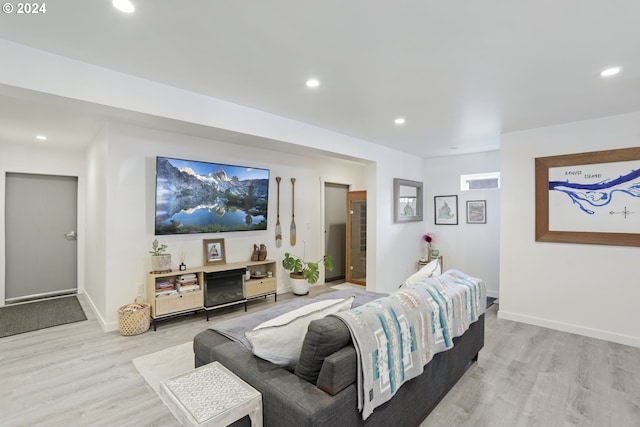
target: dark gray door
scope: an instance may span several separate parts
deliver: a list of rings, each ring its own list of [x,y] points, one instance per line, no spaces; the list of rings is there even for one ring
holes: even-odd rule
[[[12,173],[7,173],[6,180],[5,223],[5,248],[6,258],[5,299],[7,303],[28,299],[77,292],[77,243],[76,239],[77,215],[77,177]]]

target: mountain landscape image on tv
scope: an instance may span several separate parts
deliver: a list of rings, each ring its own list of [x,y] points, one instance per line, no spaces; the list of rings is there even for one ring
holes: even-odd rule
[[[269,179],[269,170],[263,169],[161,157],[156,157],[156,168],[155,235],[174,234],[207,233],[234,231],[267,230],[267,218]]]

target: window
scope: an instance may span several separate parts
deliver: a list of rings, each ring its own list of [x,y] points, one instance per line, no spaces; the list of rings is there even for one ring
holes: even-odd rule
[[[500,189],[500,172],[488,172],[490,173],[473,174],[469,174],[461,175],[461,191],[479,190],[490,189]]]

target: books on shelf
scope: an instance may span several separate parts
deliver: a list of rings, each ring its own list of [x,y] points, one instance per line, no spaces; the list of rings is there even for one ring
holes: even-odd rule
[[[190,284],[192,285],[181,285],[179,288],[179,292],[182,293],[197,291],[201,290],[200,289],[199,285],[195,284]]]
[[[185,274],[178,277],[177,283],[181,288],[185,286],[196,285],[198,284],[197,274]]]
[[[200,291],[201,289],[198,283],[198,276],[194,272],[185,274],[167,277],[156,278],[155,287],[155,296],[156,298],[197,291]]]
[[[173,280],[170,278],[157,278],[155,284],[155,290],[157,291],[161,291],[170,290],[175,288],[175,284]]]
[[[198,279],[196,274],[191,273],[169,277],[165,277],[156,279],[155,288],[155,298],[175,295],[182,293],[186,293],[200,290],[200,286],[198,284]]]
[[[181,286],[188,285],[197,284],[198,282],[197,275],[195,274],[183,274],[185,275],[178,276],[177,279],[176,283]]]

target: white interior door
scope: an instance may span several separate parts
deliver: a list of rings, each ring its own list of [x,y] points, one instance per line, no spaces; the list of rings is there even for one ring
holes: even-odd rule
[[[6,173],[5,236],[6,271],[5,276],[5,302],[15,302],[21,300],[77,292],[77,243],[76,239],[77,215],[77,177],[11,173]]]

